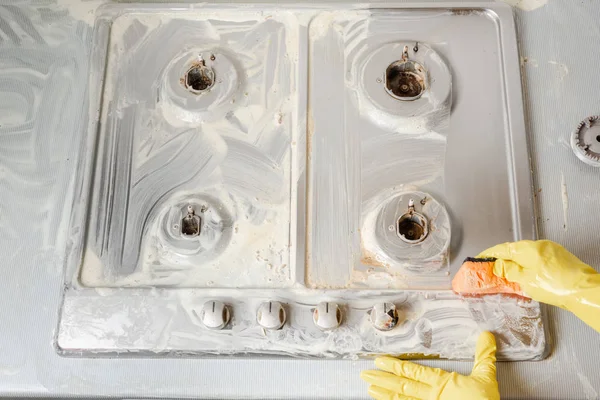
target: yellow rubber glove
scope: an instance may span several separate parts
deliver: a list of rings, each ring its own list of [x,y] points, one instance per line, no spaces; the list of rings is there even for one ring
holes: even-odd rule
[[[475,360],[471,375],[467,376],[461,375],[455,372],[447,372],[437,368],[431,368],[390,357],[380,357],[375,360],[375,365],[383,371],[373,370],[361,372],[361,378],[371,384],[368,395],[377,400],[468,400],[472,399],[483,400],[496,400],[500,399],[496,374],[496,342],[494,336],[489,332],[483,332],[478,339],[476,347]]]
[[[591,267],[587,265],[557,243],[545,240],[540,241],[523,241],[502,244],[491,248],[481,253],[478,257],[490,257],[497,258],[494,267],[494,274],[513,282],[517,282],[528,296],[537,301],[553,305],[569,310],[600,333],[600,275]]]

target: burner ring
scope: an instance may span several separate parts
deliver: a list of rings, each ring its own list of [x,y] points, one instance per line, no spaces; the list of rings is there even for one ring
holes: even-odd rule
[[[236,56],[225,49],[218,48],[208,49],[193,48],[177,54],[165,68],[161,77],[162,84],[159,89],[157,103],[161,104],[160,108],[163,116],[171,125],[178,127],[218,120],[224,117],[227,113],[236,107],[235,98],[240,95],[240,90],[243,85],[242,71],[238,69]]]
[[[576,156],[581,160],[589,165],[596,167],[600,167],[600,116],[591,116],[582,121],[571,135],[571,146]]]
[[[412,244],[419,243],[426,239],[428,232],[428,225],[426,217],[419,213],[414,211],[409,211],[400,217],[397,222],[397,233],[401,240],[407,243]]]
[[[214,86],[215,82],[215,74],[213,69],[202,64],[193,65],[185,74],[184,83],[185,87],[191,92],[195,94],[200,94],[205,92],[209,90]]]
[[[449,120],[452,103],[452,76],[446,63],[438,53],[425,44],[419,42],[418,52],[414,52],[414,41],[384,44],[368,52],[371,45],[364,44],[365,54],[348,60],[352,65],[349,71],[348,79],[352,79],[357,88],[358,94],[354,99],[360,112],[378,126],[390,131],[415,134],[429,132],[439,126],[445,126]]]
[[[420,63],[413,61],[395,61],[387,67],[385,75],[385,88],[388,93],[396,99],[406,101],[412,101],[420,98],[425,91],[426,87],[426,83],[427,73],[425,69]]]

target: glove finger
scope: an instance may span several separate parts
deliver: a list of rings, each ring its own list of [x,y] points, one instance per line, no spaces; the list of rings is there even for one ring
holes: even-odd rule
[[[526,272],[522,266],[517,263],[513,261],[501,259],[497,259],[494,264],[493,271],[495,275],[506,279],[511,282],[516,282],[520,284],[524,283],[526,281],[525,276]]]
[[[388,372],[371,370],[369,371],[363,371],[360,376],[364,380],[371,384],[405,396],[414,397],[421,399],[426,399],[430,396],[432,388],[429,385],[406,378],[398,376]]]
[[[399,394],[380,387],[373,385],[369,387],[368,393],[373,399],[378,400],[420,400],[413,397],[410,397]]]
[[[392,357],[384,357],[386,356],[376,358],[375,363],[376,367],[382,370],[393,373],[393,374],[430,385],[435,385],[438,381],[442,374],[446,373],[445,371],[435,368],[426,367],[412,362],[400,360]]]
[[[556,252],[567,253],[570,255],[563,247],[553,242],[546,240],[533,241],[529,240],[523,240],[516,242],[510,242],[498,245],[485,250],[476,257],[481,258],[495,258],[514,261],[522,265],[529,264],[534,260],[538,259],[540,254]]]
[[[511,241],[506,243],[500,244],[487,249],[477,255],[476,258],[491,258],[508,259],[512,259],[513,252],[512,249],[512,245]]]
[[[477,341],[473,370],[471,375],[474,376],[490,379],[495,381],[496,377],[496,351],[497,349],[495,337],[491,332],[482,332]]]

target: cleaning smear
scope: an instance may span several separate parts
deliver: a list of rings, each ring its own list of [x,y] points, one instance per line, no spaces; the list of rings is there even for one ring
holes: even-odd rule
[[[500,0],[512,6],[520,9],[524,11],[531,11],[539,8],[547,4],[547,0]]]
[[[568,195],[566,182],[565,178],[564,173],[561,172],[561,193],[563,208],[563,227],[564,231],[568,231],[568,206],[569,208],[568,199]]]

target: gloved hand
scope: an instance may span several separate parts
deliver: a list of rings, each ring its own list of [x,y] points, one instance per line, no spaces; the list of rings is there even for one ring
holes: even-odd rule
[[[497,259],[494,266],[494,274],[513,282],[517,282],[528,296],[537,301],[557,306],[571,311],[591,327],[600,332],[600,275],[591,267],[584,263],[557,243],[545,240],[539,241],[523,241],[502,244],[491,248],[481,253],[478,258],[492,257]]]
[[[489,332],[483,332],[478,339],[476,347],[475,360],[471,375],[467,376],[461,375],[455,372],[447,372],[437,368],[431,368],[390,357],[380,357],[375,360],[375,365],[383,371],[371,370],[361,372],[361,378],[370,384],[369,395],[377,400],[464,400],[468,399],[487,400],[496,400],[500,399],[496,374],[496,342],[494,336]]]

